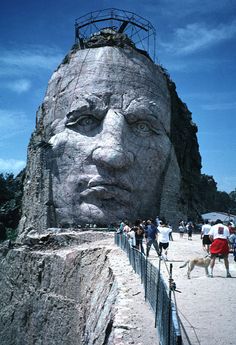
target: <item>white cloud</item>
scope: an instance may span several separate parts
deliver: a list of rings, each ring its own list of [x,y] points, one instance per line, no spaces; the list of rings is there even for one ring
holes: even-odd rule
[[[20,48],[14,48],[8,49],[0,47],[0,74],[1,78],[0,87],[6,89],[10,90],[16,93],[21,94],[30,90],[36,77],[38,81],[43,75],[47,75],[50,71],[52,72],[62,60],[62,55],[61,51],[57,48],[42,46],[33,45]]]
[[[186,55],[204,49],[209,48],[213,45],[217,44],[221,42],[235,37],[236,31],[236,21],[234,21],[230,24],[221,24],[216,27],[211,28],[206,26],[206,24],[202,23],[197,23],[189,24],[183,28],[179,28],[174,32],[174,36],[172,41],[168,43],[160,42],[161,46],[165,49],[170,53],[178,55]]]
[[[19,134],[28,132],[30,127],[31,128],[32,128],[32,124],[30,120],[26,115],[24,112],[18,111],[14,111],[6,109],[0,109],[0,134],[1,132],[0,141],[0,145],[5,144],[6,140],[7,140]]]
[[[63,55],[61,51],[57,48],[48,47],[44,46],[33,45],[22,48],[6,49],[0,47],[0,65],[1,63],[0,74],[3,75],[18,75],[23,72],[27,75],[31,74],[35,74],[39,72],[39,70],[50,70],[55,69],[62,59]]]
[[[28,91],[31,87],[31,81],[26,79],[17,79],[19,80],[12,81],[5,84],[5,88],[6,87],[12,91],[16,92],[20,94]]]
[[[10,159],[1,159],[0,157],[0,172],[4,173],[7,172],[16,174],[18,173],[25,167],[26,163],[26,162],[22,160]]]

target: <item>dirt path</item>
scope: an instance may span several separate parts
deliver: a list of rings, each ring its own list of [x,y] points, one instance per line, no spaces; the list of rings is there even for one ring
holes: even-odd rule
[[[166,266],[169,268],[171,262],[173,265],[173,278],[180,293],[175,293],[180,318],[186,329],[192,345],[231,345],[235,344],[234,329],[235,331],[235,320],[236,300],[235,296],[236,282],[236,264],[233,259],[233,254],[229,255],[230,267],[232,278],[226,278],[226,273],[223,260],[216,260],[214,271],[214,278],[210,278],[206,277],[204,268],[199,267],[195,267],[191,274],[191,279],[187,279],[187,267],[183,268],[178,267],[187,260],[196,257],[202,257],[206,255],[202,248],[200,235],[193,235],[193,241],[187,241],[187,236],[181,239],[178,234],[174,233],[173,240],[170,244],[168,257],[169,261],[165,263],[161,262],[161,271],[164,278],[168,283],[168,276]],[[158,259],[154,250],[150,251],[150,261],[158,266]],[[189,343],[185,341],[184,345]]]

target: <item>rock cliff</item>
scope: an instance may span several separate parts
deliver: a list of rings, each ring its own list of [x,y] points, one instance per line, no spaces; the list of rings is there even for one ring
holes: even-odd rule
[[[66,232],[59,229],[49,229],[45,234],[39,235],[31,231],[23,245],[16,245],[12,248],[7,248],[6,243],[0,247],[0,286],[1,290],[0,309],[0,345],[66,345],[112,345],[124,343],[157,344],[156,331],[154,327],[154,318],[148,307],[144,302],[143,289],[137,277],[132,271],[125,254],[113,245],[113,235],[96,232],[78,232],[71,229]],[[143,321],[143,312],[145,312],[146,317]]]
[[[196,216],[198,202],[196,195],[200,176],[201,160],[196,136],[197,128],[192,122],[191,113],[177,95],[174,84],[162,67],[154,64],[148,56],[134,47],[130,40],[113,32],[105,33],[90,38],[83,49],[75,46],[55,72],[49,82],[45,98],[37,113],[36,128],[29,143],[21,222],[18,232],[27,233],[31,228],[42,229],[58,226],[69,227],[89,223],[101,225],[116,223],[122,219],[133,221],[138,218],[147,218],[159,215],[168,219],[171,223],[176,224],[181,217],[185,219]]]

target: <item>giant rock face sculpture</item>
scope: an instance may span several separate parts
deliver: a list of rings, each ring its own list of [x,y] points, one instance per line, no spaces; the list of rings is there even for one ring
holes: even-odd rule
[[[171,111],[170,96],[165,75],[160,68],[147,58],[130,47],[104,47],[80,50],[71,53],[66,63],[61,64],[50,80],[44,102],[39,112],[36,131],[30,145],[24,196],[25,210],[21,226],[37,225],[38,219],[41,219],[40,226],[73,226],[88,223],[103,225],[117,222],[122,219],[130,219],[153,217],[160,213],[171,216],[178,213],[178,204],[181,176],[174,149],[170,139]],[[42,187],[37,187],[37,201],[34,190],[36,169],[40,165],[41,173],[39,179],[45,179]],[[43,150],[40,144],[32,150],[32,141],[43,141],[47,148],[43,154],[37,151]],[[36,200],[37,204],[33,209],[32,205]]]

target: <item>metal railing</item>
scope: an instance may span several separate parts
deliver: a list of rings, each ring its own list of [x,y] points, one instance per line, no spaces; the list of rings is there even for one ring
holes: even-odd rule
[[[150,304],[155,314],[155,326],[157,329],[160,342],[160,345],[183,345],[176,306],[171,297],[172,291],[171,285],[172,279],[172,269],[169,276],[170,286],[168,288],[161,274],[160,270],[161,260],[159,260],[159,267],[154,266],[146,257],[146,256],[136,249],[131,247],[125,235],[117,233],[115,235],[115,243],[127,253],[131,265],[136,273],[140,275],[142,284],[144,285],[145,293],[145,298]]]
[[[88,13],[80,17],[75,20],[75,35],[76,43],[82,42],[84,40],[88,39],[91,35],[96,33],[100,30],[108,27],[115,30],[120,33],[124,32],[130,39],[134,43],[136,47],[147,52],[154,62],[155,64],[156,56],[156,31],[153,25],[149,21],[142,17],[132,12],[115,8],[108,8]]]

